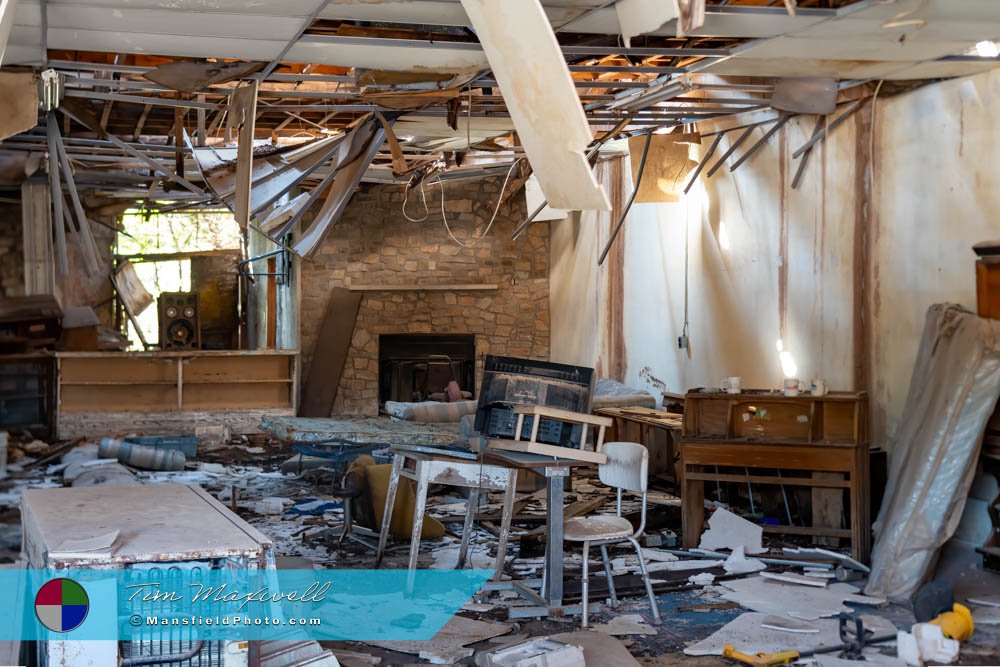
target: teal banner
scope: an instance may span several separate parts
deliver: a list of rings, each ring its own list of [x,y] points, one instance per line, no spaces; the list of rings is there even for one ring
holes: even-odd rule
[[[492,570],[264,570],[202,569],[165,563],[161,566],[114,570],[0,570],[0,590],[15,598],[0,606],[0,640],[110,640],[133,641],[186,638],[197,640],[429,640],[492,577]]]

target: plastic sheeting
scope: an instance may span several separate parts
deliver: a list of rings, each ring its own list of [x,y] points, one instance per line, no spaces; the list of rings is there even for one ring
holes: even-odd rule
[[[874,527],[876,539],[872,560],[872,570],[865,594],[906,602],[928,576],[941,546],[952,536],[958,525],[975,473],[985,425],[1000,398],[1000,321],[980,318],[953,304],[936,304],[929,309],[905,407],[889,460],[889,478],[881,510]]]

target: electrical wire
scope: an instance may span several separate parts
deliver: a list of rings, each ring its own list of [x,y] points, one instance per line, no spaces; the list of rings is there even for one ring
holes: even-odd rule
[[[446,217],[444,183],[440,176],[435,183],[440,186],[441,192],[441,216],[446,230],[450,238],[458,245],[464,248],[470,248],[475,246],[488,235],[495,221],[504,198],[510,177],[514,170],[520,163],[523,158],[518,158],[511,165],[506,175],[498,197],[494,211],[486,228],[482,234],[468,243],[463,242],[454,235]]]
[[[411,222],[424,222],[429,216],[429,208],[427,204],[423,181],[421,180],[419,187],[423,205],[425,210],[425,212],[422,218],[412,218],[407,214],[406,209],[408,198],[408,194],[411,189],[408,185],[404,186],[404,199],[402,205],[401,212],[406,219]]]

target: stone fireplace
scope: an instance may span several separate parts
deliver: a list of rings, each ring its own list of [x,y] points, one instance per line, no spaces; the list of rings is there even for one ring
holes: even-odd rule
[[[379,405],[389,401],[404,401],[443,400],[443,394],[449,381],[455,381],[463,392],[467,392],[470,398],[475,395],[475,368],[476,362],[474,334],[381,334],[379,338]]]
[[[445,212],[452,232],[464,246],[451,239],[441,219],[439,186],[427,187],[428,218],[416,223],[402,215],[403,189],[394,185],[362,186],[313,259],[301,262],[301,328],[302,374],[305,378],[332,287],[345,287],[363,294],[333,411],[333,415],[377,415],[381,398],[380,342],[383,337],[405,335],[474,336],[474,376],[471,388],[460,382],[461,389],[477,393],[486,354],[549,359],[549,231],[547,223],[535,224],[516,241],[510,240],[514,230],[527,216],[523,194],[519,193],[502,206],[488,235],[478,242],[490,220],[503,178],[451,183],[445,187]],[[418,197],[410,196],[406,213],[415,220],[424,217]]]

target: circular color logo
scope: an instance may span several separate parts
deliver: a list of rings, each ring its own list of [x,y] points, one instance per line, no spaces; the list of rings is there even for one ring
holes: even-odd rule
[[[59,578],[48,581],[38,591],[35,598],[35,610],[38,620],[47,628],[52,631],[62,633],[70,632],[82,625],[89,611],[89,598],[84,588],[78,582],[65,578]]]

